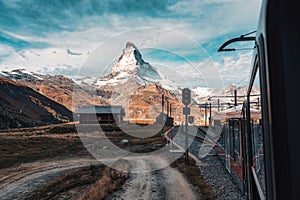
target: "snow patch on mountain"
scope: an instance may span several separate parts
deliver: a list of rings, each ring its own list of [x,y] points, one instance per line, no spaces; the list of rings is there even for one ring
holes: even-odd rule
[[[211,88],[205,87],[198,87],[193,89],[192,88],[192,92],[194,92],[196,96],[198,96],[207,97],[212,95],[212,91]]]
[[[97,83],[98,78],[94,77],[87,76],[85,77],[81,77],[75,76],[77,77],[72,77],[73,82],[78,85],[87,84],[92,86],[95,85],[96,81]]]
[[[21,69],[17,71],[21,72],[21,74],[25,74],[31,76],[40,80],[44,80],[43,79],[40,75],[29,71],[25,69]]]
[[[9,78],[9,75],[7,73],[3,72],[0,71],[0,76],[5,78]]]
[[[131,76],[132,78],[132,74],[129,73],[125,71],[118,73],[112,77],[114,78],[106,77],[102,78],[97,81],[96,85],[99,86],[110,85],[115,86],[119,84],[123,84],[127,82],[130,78]]]
[[[4,77],[5,78],[18,80],[19,79],[29,79],[33,80],[34,79],[43,80],[43,76],[46,76],[41,74],[31,72],[25,69],[16,69],[9,72],[5,71],[0,72],[0,76]]]

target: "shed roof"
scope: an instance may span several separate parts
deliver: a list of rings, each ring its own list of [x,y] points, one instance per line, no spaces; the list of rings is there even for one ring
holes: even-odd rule
[[[123,110],[122,106],[84,106],[86,107],[82,107],[77,110],[76,113],[81,114],[92,114],[96,113],[101,114],[120,114],[124,113],[124,108]]]

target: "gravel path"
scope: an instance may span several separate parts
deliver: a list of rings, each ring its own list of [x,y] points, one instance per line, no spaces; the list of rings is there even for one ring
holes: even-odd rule
[[[242,194],[237,185],[234,184],[231,179],[230,175],[225,169],[221,162],[217,156],[207,156],[204,158],[199,160],[203,161],[201,166],[200,164],[201,173],[204,177],[208,184],[210,184],[217,195],[217,199],[223,200],[242,200],[247,199]]]

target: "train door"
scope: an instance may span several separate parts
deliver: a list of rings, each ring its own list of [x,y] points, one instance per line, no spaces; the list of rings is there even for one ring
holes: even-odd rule
[[[243,105],[242,113],[241,128],[241,136],[242,160],[243,185],[243,189],[244,193],[247,193],[249,191],[249,187],[248,176],[249,178],[247,167],[247,158],[248,154],[247,141],[246,139],[247,135],[247,126],[246,128],[247,120],[246,116],[247,108],[247,101],[245,101]]]

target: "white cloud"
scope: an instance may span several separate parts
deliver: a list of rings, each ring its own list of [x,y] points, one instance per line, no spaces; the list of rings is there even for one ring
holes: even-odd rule
[[[67,53],[67,49],[51,48],[35,50],[37,49],[31,49],[16,51],[10,48],[9,52],[10,50],[9,57],[4,57],[1,59],[0,68],[7,70],[9,67],[10,71],[12,69],[25,68],[31,71],[36,72],[41,71],[42,73],[46,68],[48,72],[54,71],[56,67],[57,68],[63,68],[67,66],[71,66],[74,68],[79,68],[86,58],[88,54],[79,55],[81,56],[75,55],[71,55]],[[0,48],[1,49],[4,47]]]
[[[181,1],[169,8],[173,11],[184,16],[190,15],[194,16],[188,20],[192,24],[192,28],[198,32],[192,32],[192,37],[200,37],[200,39],[206,39],[219,36],[234,31],[244,30],[245,29],[249,31],[256,29],[257,25],[260,8],[261,4],[261,0],[254,0],[250,1],[246,0],[201,0],[203,1],[195,0],[189,1]]]
[[[255,29],[261,0],[246,1],[246,0],[193,0],[189,1],[182,1],[168,8],[175,16],[164,18],[145,16],[129,16],[107,13],[100,16],[91,16],[79,19],[77,24],[79,31],[65,31],[52,33],[45,36],[33,35],[23,35],[19,33],[7,32],[2,32],[15,38],[29,42],[39,42],[48,44],[50,46],[42,49],[35,49],[31,48],[18,51],[11,47],[0,44],[0,70],[8,67],[13,68],[26,68],[32,71],[54,71],[60,69],[64,69],[68,66],[72,66],[74,70],[79,69],[84,65],[93,68],[86,71],[98,71],[101,75],[101,70],[105,71],[109,65],[116,60],[121,53],[126,41],[132,41],[139,49],[150,48],[156,48],[165,50],[184,57],[195,55],[205,58],[208,54],[201,48],[199,43],[208,43],[211,45],[217,45],[215,39],[228,33],[234,31],[246,31]],[[201,76],[204,76],[209,85],[213,85],[215,80],[219,79],[214,78],[209,74],[216,74],[223,79],[225,83],[231,83],[249,74],[249,68],[243,66],[249,65],[250,54],[240,54],[237,59],[229,56],[223,57],[223,62],[213,62],[213,69],[208,58],[201,61],[192,63],[200,72]],[[154,60],[160,66],[167,65],[182,69],[180,76],[197,78],[197,74],[190,66],[187,70],[182,64],[179,68],[176,62],[160,63]],[[67,55],[67,49],[82,53],[82,56]],[[151,28],[143,29],[140,27],[158,27],[155,29]]]
[[[0,44],[0,56],[8,55],[14,52],[14,48],[6,45]]]
[[[224,56],[219,60],[213,60],[209,58],[205,59],[200,62],[184,63],[178,66],[174,63],[164,63],[164,67],[159,65],[159,61],[152,63],[156,68],[158,65],[159,69],[169,75],[170,79],[182,86],[192,87],[212,87],[223,88],[231,84],[243,85],[247,85],[249,80],[251,70],[252,58],[252,52],[248,51],[250,52],[245,53],[241,53],[236,56]]]
[[[215,63],[223,79],[224,83],[228,84],[232,84],[245,85],[247,84],[250,77],[250,73],[252,68],[252,51],[245,53],[241,53],[236,57],[230,56],[226,56],[222,57],[223,63],[217,62]]]

